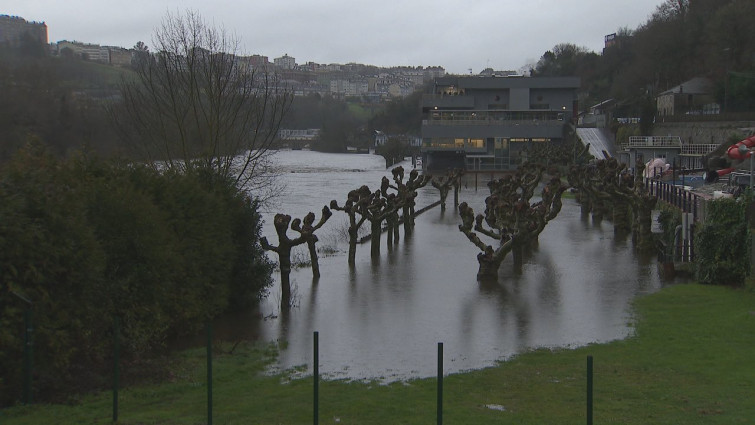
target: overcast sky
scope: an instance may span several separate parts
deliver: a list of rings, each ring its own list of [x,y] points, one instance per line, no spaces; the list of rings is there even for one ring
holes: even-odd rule
[[[196,11],[208,22],[233,32],[241,39],[244,53],[266,55],[270,60],[287,54],[295,58],[297,63],[360,63],[381,66],[442,66],[451,73],[477,73],[488,67],[498,70],[517,70],[538,60],[544,52],[561,43],[572,43],[600,54],[605,36],[625,27],[633,30],[645,22],[663,0],[400,0],[183,0],[4,0],[0,13],[47,23],[50,42],[72,40],[96,44],[132,47],[140,40],[150,46],[153,31],[167,12]]]

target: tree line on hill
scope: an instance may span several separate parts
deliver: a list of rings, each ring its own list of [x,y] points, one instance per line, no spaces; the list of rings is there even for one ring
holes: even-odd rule
[[[531,70],[533,76],[578,76],[582,78],[583,107],[595,104],[607,99],[617,99],[628,116],[639,116],[638,112],[649,106],[645,100],[695,77],[708,77],[716,84],[715,96],[719,104],[728,106],[727,112],[751,110],[755,105],[755,35],[750,29],[751,18],[755,12],[755,2],[731,0],[664,0],[646,21],[636,29],[620,28],[601,54],[567,43],[559,44],[544,54]]]

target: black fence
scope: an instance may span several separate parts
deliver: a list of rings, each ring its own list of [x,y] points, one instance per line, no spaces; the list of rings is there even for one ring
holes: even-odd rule
[[[112,423],[118,423],[120,410],[119,400],[120,380],[120,357],[119,322],[116,317],[114,324],[112,394]],[[213,378],[212,374],[213,366],[213,337],[212,324],[208,322],[206,329],[206,349],[207,387],[206,424],[213,425]],[[312,424],[319,425],[319,409],[320,399],[319,384],[320,378],[319,365],[320,361],[319,354],[319,332],[315,331],[313,335],[313,409]],[[443,425],[443,380],[444,376],[443,343],[439,342],[437,346],[437,387],[436,424]],[[588,355],[586,373],[587,384],[586,401],[586,424],[592,425],[593,421],[593,357]],[[28,405],[32,403],[30,393],[32,370],[29,364],[28,375],[29,379],[24,386],[24,403]],[[27,353],[31,357],[31,344],[29,340],[26,347]],[[31,333],[31,320],[29,319],[27,333]]]
[[[668,263],[677,261],[686,262],[693,262],[695,257],[694,242],[694,224],[702,220],[703,205],[706,199],[699,195],[685,189],[685,187],[662,181],[650,179],[645,179],[645,186],[648,193],[655,196],[660,200],[679,209],[682,214],[682,223],[681,230],[682,234],[677,243],[673,245],[662,244],[659,248],[659,263]]]

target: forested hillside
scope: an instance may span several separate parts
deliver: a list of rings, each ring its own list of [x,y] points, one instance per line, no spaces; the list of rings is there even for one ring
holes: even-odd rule
[[[555,76],[576,75],[582,78],[584,98],[581,106],[585,107],[610,98],[623,101],[628,105],[636,104],[644,97],[651,97],[694,77],[708,77],[716,83],[716,98],[721,105],[727,104],[729,112],[753,109],[755,96],[755,34],[751,29],[751,21],[755,13],[755,0],[665,0],[650,16],[647,22],[636,29],[618,28],[613,44],[600,54],[568,43],[560,44],[544,54],[532,70],[532,75]]]
[[[16,48],[0,47],[0,129],[0,161],[6,161],[20,146],[33,141],[44,143],[53,152],[62,156],[71,150],[86,147],[108,156],[119,152],[117,137],[110,124],[104,107],[107,100],[117,99],[118,93],[118,83],[123,75],[128,75],[131,71],[127,69],[84,61],[71,57],[52,57],[46,51],[46,46],[29,41]]]

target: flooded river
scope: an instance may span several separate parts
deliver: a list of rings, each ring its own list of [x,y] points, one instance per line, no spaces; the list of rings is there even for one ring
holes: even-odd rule
[[[285,341],[277,366],[282,369],[302,366],[311,374],[314,330],[319,332],[320,372],[329,378],[396,380],[436,375],[437,342],[444,342],[445,370],[450,373],[487,367],[518,353],[537,347],[571,347],[623,338],[631,332],[630,304],[635,295],[657,291],[661,285],[654,259],[640,258],[632,251],[631,242],[615,240],[610,222],[596,224],[580,215],[579,205],[567,198],[560,214],[541,234],[539,247],[526,258],[522,275],[513,274],[511,258],[504,260],[498,284],[481,286],[476,280],[478,251],[457,228],[460,221],[450,193],[448,209],[443,213],[437,206],[417,218],[414,235],[408,238],[402,232],[399,244],[388,250],[384,234],[380,260],[372,261],[368,244],[358,246],[355,269],[347,265],[346,214],[337,211],[317,234],[320,240],[318,246],[334,253],[320,258],[321,279],[313,283],[311,268],[292,270],[293,306],[289,313],[281,312],[279,275],[262,307],[263,323],[249,323],[264,340]],[[383,175],[391,176],[379,155],[327,154],[305,151],[281,151],[275,158],[286,187],[276,206],[264,213],[263,235],[277,246],[271,218],[279,211],[300,219],[311,210],[319,219],[321,208],[335,198],[342,205],[348,192],[365,183],[375,191]],[[472,185],[462,188],[459,201],[466,201],[479,213],[488,193],[483,181],[478,191]],[[418,193],[418,209],[439,199],[438,191],[429,185]],[[304,247],[296,255],[306,257]]]

